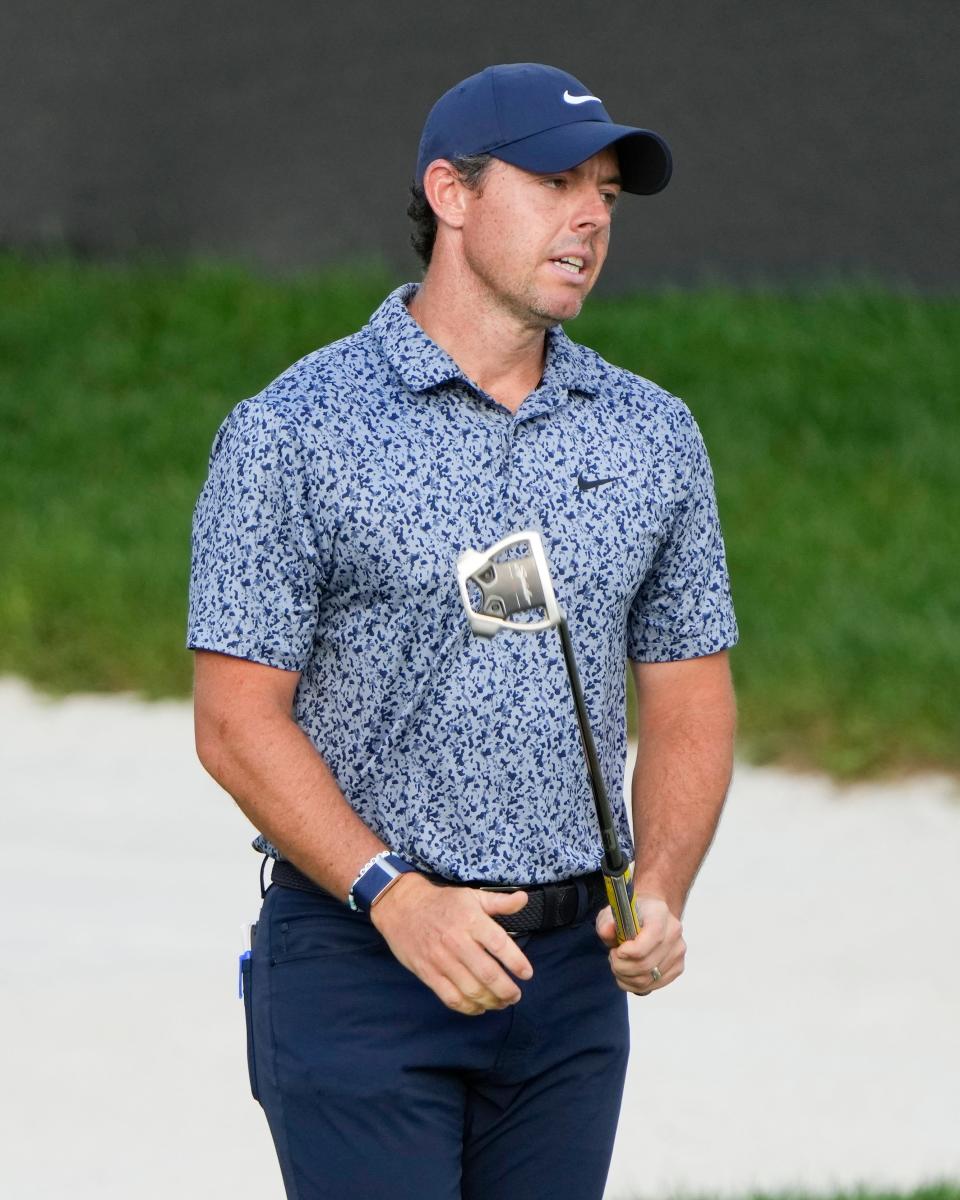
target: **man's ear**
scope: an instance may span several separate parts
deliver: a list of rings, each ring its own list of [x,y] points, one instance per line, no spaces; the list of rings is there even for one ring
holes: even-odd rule
[[[437,159],[430,163],[424,172],[423,183],[424,193],[438,221],[454,228],[462,228],[469,191],[450,162],[444,159]]]

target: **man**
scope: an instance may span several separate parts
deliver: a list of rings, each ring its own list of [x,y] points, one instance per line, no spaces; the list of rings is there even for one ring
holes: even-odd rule
[[[670,985],[684,968],[680,913],[719,816],[730,775],[734,706],[725,651],[737,640],[709,466],[695,422],[681,401],[568,340],[559,323],[576,316],[604,264],[618,194],[658,192],[670,178],[670,154],[659,135],[612,123],[600,99],[566,73],[533,63],[488,68],[453,88],[434,105],[422,135],[411,214],[427,268],[422,285],[398,288],[358,334],[308,356],[229,417],[218,435],[195,521],[189,644],[196,649],[196,740],[201,760],[262,833],[256,844],[276,860],[257,928],[248,983],[251,1082],[269,1120],[289,1196],[588,1200],[602,1195],[617,1119],[627,1052],[626,991],[645,995]],[[555,636],[472,639],[459,601],[454,566],[460,552],[530,526],[542,531],[559,599],[566,609],[623,847],[632,839],[623,803],[625,654],[631,659],[639,701],[639,757],[632,790],[640,935],[618,947],[597,869],[602,856],[567,680]]]

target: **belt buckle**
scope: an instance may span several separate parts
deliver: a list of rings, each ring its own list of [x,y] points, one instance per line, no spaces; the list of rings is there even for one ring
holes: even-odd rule
[[[527,889],[514,885],[499,884],[501,885],[488,884],[490,885],[479,885],[478,890],[497,893],[510,894]],[[519,936],[518,932],[504,929],[511,939]],[[492,919],[503,926],[497,916],[492,916]]]

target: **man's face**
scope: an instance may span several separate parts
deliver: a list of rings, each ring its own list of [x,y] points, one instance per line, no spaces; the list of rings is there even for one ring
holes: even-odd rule
[[[607,255],[612,210],[620,191],[618,159],[610,147],[572,169],[549,175],[534,174],[497,160],[490,165],[477,191],[470,194],[461,236],[465,263],[491,303],[540,328],[575,317],[597,278]]]

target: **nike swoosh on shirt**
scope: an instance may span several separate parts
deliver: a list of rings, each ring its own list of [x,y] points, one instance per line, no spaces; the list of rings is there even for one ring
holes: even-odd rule
[[[601,99],[592,95],[587,95],[575,96],[570,94],[566,89],[563,94],[563,99],[567,104],[576,105],[592,101],[602,103]]]
[[[600,486],[604,484],[621,480],[622,476],[595,479],[591,480],[586,478],[581,474],[578,478],[578,486],[581,491],[586,491]]]

